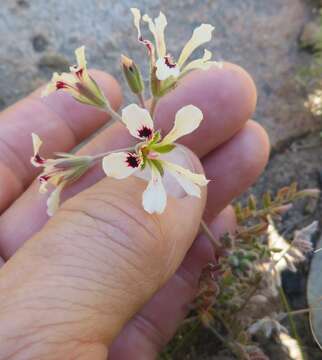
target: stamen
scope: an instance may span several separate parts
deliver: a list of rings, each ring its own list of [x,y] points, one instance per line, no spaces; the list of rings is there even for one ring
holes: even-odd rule
[[[149,128],[145,126],[143,126],[139,131],[138,129],[138,134],[140,138],[149,138],[147,139],[151,138],[151,137],[153,133],[152,129]]]

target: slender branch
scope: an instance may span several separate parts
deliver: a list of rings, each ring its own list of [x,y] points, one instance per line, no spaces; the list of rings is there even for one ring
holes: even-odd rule
[[[122,119],[120,115],[113,109],[112,108],[111,106],[107,106],[102,110],[104,111],[111,116],[111,118],[115,121],[123,122],[122,121]]]
[[[220,334],[217,331],[214,327],[210,326],[208,328],[213,334],[219,340],[235,355],[241,360],[249,360],[249,357],[242,347],[237,344],[235,346],[234,342],[227,340]]]
[[[151,102],[150,111],[150,112],[152,119],[155,111],[155,109],[159,99],[155,97],[153,97]]]
[[[141,107],[146,109],[145,101],[142,93],[141,93],[137,94],[137,95],[139,103],[141,106]]]
[[[279,287],[278,289],[281,301],[287,313],[287,315],[291,329],[293,337],[295,338],[297,342],[303,359],[306,359],[306,357],[302,349],[303,347],[302,342],[298,333],[297,330],[295,322],[293,318],[291,309],[284,291],[282,287]]]
[[[185,334],[185,335],[179,343],[177,343],[173,350],[171,352],[171,358],[172,360],[177,353],[189,342],[190,344],[192,341],[192,340],[197,333],[201,326],[201,322],[198,320],[192,326],[189,332]]]
[[[216,239],[207,225],[203,219],[202,219],[200,223],[200,227],[201,231],[205,233],[205,234],[209,239],[213,245],[216,250],[218,250],[222,249],[222,246],[220,242]]]
[[[129,147],[127,148],[123,148],[110,151],[104,153],[100,153],[93,156],[92,157],[93,160],[99,160],[104,157],[110,154],[118,152],[130,152],[135,151],[135,148],[133,147]]]

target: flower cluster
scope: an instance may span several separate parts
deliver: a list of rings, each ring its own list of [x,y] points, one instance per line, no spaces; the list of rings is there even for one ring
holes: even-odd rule
[[[197,174],[168,160],[168,156],[176,147],[176,140],[192,132],[198,128],[203,119],[202,111],[195,106],[189,105],[182,107],[176,114],[172,130],[165,137],[154,127],[154,111],[157,101],[164,95],[174,88],[180,79],[191,70],[198,69],[208,69],[217,63],[211,60],[211,53],[206,49],[203,58],[186,63],[197,48],[211,40],[214,27],[208,24],[203,24],[195,29],[191,38],[184,47],[177,61],[167,52],[165,39],[166,18],[162,12],[154,21],[146,14],[142,18],[139,9],[133,8],[134,24],[138,32],[139,42],[147,46],[151,72],[150,90],[153,96],[150,108],[148,110],[144,96],[144,84],[139,67],[129,57],[122,55],[121,66],[127,82],[132,93],[138,97],[139,105],[131,104],[124,108],[121,115],[114,111],[105,95],[88,71],[84,45],[76,50],[77,65],[70,67],[70,73],[54,74],[51,81],[44,90],[42,96],[47,96],[56,91],[62,90],[68,93],[76,100],[84,104],[93,106],[107,113],[115,120],[125,125],[131,135],[137,139],[136,145],[128,149],[119,149],[106,153],[93,156],[80,156],[62,153],[57,153],[57,159],[45,159],[39,155],[39,150],[42,143],[37,134],[32,134],[34,153],[31,161],[34,166],[43,168],[43,172],[39,175],[40,191],[45,192],[49,183],[54,189],[47,201],[49,215],[53,214],[59,206],[61,193],[64,188],[84,175],[91,166],[98,160],[102,160],[103,169],[107,176],[119,179],[123,179],[139,171],[150,171],[150,180],[142,197],[143,208],[150,214],[156,213],[160,214],[165,210],[167,202],[167,194],[162,179],[165,172],[173,176],[186,193],[191,196],[200,197],[200,188],[207,185],[208,181],[203,174]],[[141,19],[146,22],[153,35],[155,43],[143,38],[140,27]]]

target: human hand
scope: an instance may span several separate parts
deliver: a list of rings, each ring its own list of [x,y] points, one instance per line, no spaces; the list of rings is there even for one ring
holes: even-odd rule
[[[169,198],[167,209],[162,215],[149,215],[142,210],[141,197],[144,181],[133,177],[120,181],[106,178],[99,167],[93,169],[79,181],[68,188],[64,197],[69,199],[49,222],[46,212],[46,198],[38,193],[38,185],[34,180],[37,174],[30,164],[32,150],[30,134],[35,131],[45,140],[44,155],[49,156],[55,151],[69,151],[84,140],[105,122],[105,114],[76,102],[64,94],[58,93],[40,100],[39,91],[5,111],[0,118],[1,137],[0,190],[0,205],[2,213],[0,220],[0,252],[6,263],[0,270],[0,359],[106,359],[108,353],[110,359],[153,359],[172,336],[188,310],[188,305],[194,298],[202,267],[213,258],[212,248],[205,236],[197,235],[201,217],[204,216],[216,236],[234,228],[234,214],[228,204],[253,183],[267,162],[269,149],[266,133],[259,125],[249,120],[256,104],[256,91],[252,81],[244,71],[235,65],[226,64],[224,68],[192,73],[185,78],[179,87],[161,100],[156,110],[156,127],[166,132],[170,129],[175,112],[186,104],[194,104],[203,111],[204,121],[196,132],[183,138],[182,143],[187,146],[199,157],[208,178],[213,180],[208,186],[208,198],[204,189],[201,198]],[[129,145],[130,137],[122,126],[116,124],[105,129],[80,148],[79,153],[94,154]],[[92,73],[116,109],[122,100],[119,85],[109,76],[97,71]],[[183,156],[199,173],[202,169],[197,157],[187,151]]]

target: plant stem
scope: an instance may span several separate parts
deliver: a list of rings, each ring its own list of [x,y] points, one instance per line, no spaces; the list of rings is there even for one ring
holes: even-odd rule
[[[137,96],[139,101],[139,105],[140,104],[142,108],[146,108],[145,101],[142,93],[141,93],[137,94]]]
[[[235,346],[233,342],[230,341],[225,339],[221,334],[219,334],[215,328],[211,326],[209,326],[208,329],[214,334],[217,339],[221,341],[226,348],[228,349],[241,360],[249,360],[249,357],[241,347],[242,346]]]
[[[120,152],[130,152],[135,151],[135,148],[133,147],[130,147],[126,148],[118,149],[110,151],[104,153],[100,153],[93,156],[92,155],[93,160],[100,160],[101,158],[113,153]]]
[[[104,111],[111,116],[111,118],[115,121],[122,122],[122,119],[120,115],[109,106],[108,106],[103,109],[103,111]]]
[[[151,102],[150,111],[151,117],[153,118],[155,110],[157,104],[159,99],[157,97],[153,97]]]
[[[190,330],[183,338],[175,347],[171,352],[171,359],[173,359],[175,354],[176,355],[179,352],[188,341],[191,342],[191,341],[199,329],[201,325],[201,322],[198,320],[191,328]]]
[[[302,343],[299,334],[298,334],[295,322],[293,318],[291,309],[284,291],[282,287],[279,287],[279,293],[281,301],[287,313],[288,318],[291,329],[291,331],[292,335],[297,342],[303,359],[306,359],[306,357],[302,349]]]
[[[200,228],[203,233],[207,236],[213,245],[216,251],[222,249],[222,245],[220,243],[214,236],[208,226],[203,219],[202,219],[200,223]]]

